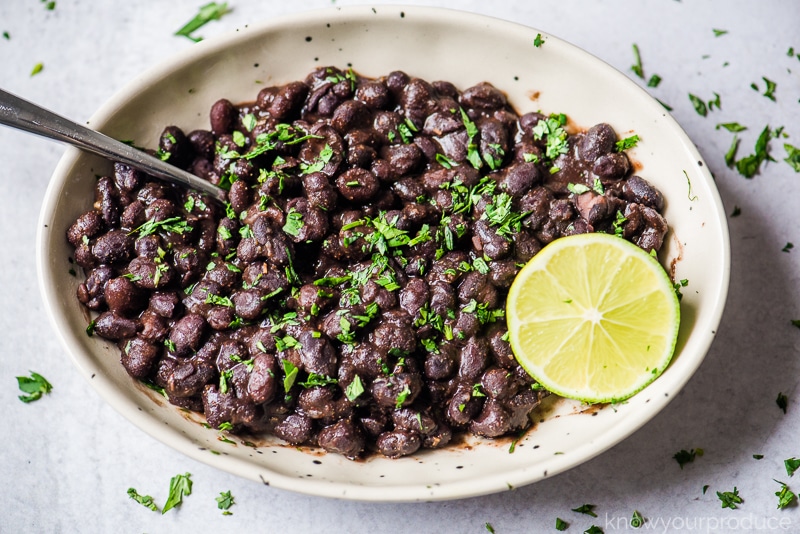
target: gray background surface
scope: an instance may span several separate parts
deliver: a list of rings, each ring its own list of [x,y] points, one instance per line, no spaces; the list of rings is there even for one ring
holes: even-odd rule
[[[800,258],[800,175],[785,163],[784,141],[800,146],[800,59],[786,55],[791,46],[800,54],[800,2],[769,2],[668,0],[583,2],[568,0],[488,2],[451,0],[410,4],[458,7],[534,26],[584,48],[632,77],[633,42],[640,47],[646,76],[657,73],[664,81],[650,93],[673,107],[675,117],[698,146],[716,179],[728,215],[738,206],[742,215],[730,218],[732,273],[728,304],[716,340],[698,373],[662,413],[624,442],[582,466],[539,483],[500,494],[450,502],[419,504],[375,504],[315,498],[267,487],[226,474],[189,459],[144,434],[110,408],[78,374],[48,323],[37,287],[34,242],[38,214],[47,181],[65,148],[0,126],[0,279],[3,283],[0,312],[0,402],[4,437],[0,455],[0,532],[312,532],[486,532],[487,521],[498,534],[554,531],[556,516],[570,523],[569,532],[582,532],[594,523],[608,532],[628,531],[627,522],[636,508],[649,520],[642,531],[669,532],[800,532],[800,509],[777,510],[777,479],[800,491],[800,475],[789,479],[782,460],[800,455],[800,395],[798,389],[800,331],[789,322],[800,317],[798,278]],[[193,43],[172,33],[192,17],[205,0],[98,2],[60,0],[51,12],[38,0],[4,0],[0,5],[0,32],[9,32],[10,41],[0,37],[0,86],[81,122],[139,72]],[[745,124],[739,156],[751,153],[763,126],[784,127],[790,138],[771,140],[772,161],[751,181],[726,168],[723,158],[733,135],[714,126],[732,120]],[[283,13],[330,6],[327,0],[260,1],[230,0],[235,11],[198,32],[207,37]],[[159,516],[128,499],[126,489],[132,486],[164,502],[171,475],[191,471],[195,489],[181,509]],[[15,377],[31,370],[41,372],[55,387],[51,395],[29,406],[18,401]],[[709,101],[718,92],[722,106],[704,118],[695,113],[686,94],[691,92]],[[737,510],[722,509],[715,493],[737,486],[744,501]],[[213,498],[227,489],[237,498],[232,516],[222,517]],[[672,457],[678,450],[702,447],[705,454],[681,469]],[[763,75],[777,83],[776,103],[750,88],[754,81],[764,93]],[[597,519],[569,511],[585,503],[596,504]],[[784,415],[774,403],[779,391],[789,396],[788,414]],[[45,70],[30,77],[31,68],[41,61]],[[799,246],[785,253],[782,248],[793,240]],[[713,28],[729,31],[715,38]]]

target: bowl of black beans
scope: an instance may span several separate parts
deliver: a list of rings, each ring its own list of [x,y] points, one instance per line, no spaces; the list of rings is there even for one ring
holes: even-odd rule
[[[248,26],[232,35],[204,41],[138,78],[99,110],[88,125],[133,144],[228,191],[226,203],[158,180],[136,169],[70,149],[55,172],[42,209],[37,248],[42,290],[54,327],[81,372],[113,407],[147,433],[193,458],[265,484],[316,495],[365,500],[402,501],[457,498],[499,491],[536,481],[582,463],[628,436],[662,409],[692,375],[710,346],[726,298],[729,264],[727,228],[716,188],[696,149],[667,111],[626,77],[585,52],[537,30],[476,15],[429,8],[363,6],[318,11]],[[675,356],[667,371],[647,389],[613,409],[562,399],[543,389],[517,364],[508,342],[504,301],[517,272],[546,244],[563,236],[591,232],[615,233],[656,256],[683,291],[681,328]]]

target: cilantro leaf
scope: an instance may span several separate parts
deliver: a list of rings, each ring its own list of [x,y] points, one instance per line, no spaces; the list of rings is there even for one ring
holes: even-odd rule
[[[748,128],[742,125],[737,122],[731,122],[729,123],[721,123],[716,125],[715,129],[725,128],[727,130],[733,133],[741,132]]]
[[[218,20],[224,15],[230,12],[227,2],[219,4],[212,2],[205,5],[200,8],[198,14],[175,33],[176,36],[183,36],[188,38],[195,42],[202,40],[202,37],[194,37],[191,34],[212,20]]]
[[[184,496],[187,496],[191,494],[192,488],[191,474],[187,472],[183,475],[179,474],[173,477],[170,482],[169,494],[166,502],[162,510],[162,515],[171,509],[181,504]]]
[[[737,487],[734,487],[733,491],[720,492],[718,491],[715,493],[721,502],[721,507],[724,508],[737,509],[737,505],[743,503],[743,499],[739,496]]]
[[[800,148],[799,148],[785,142],[784,147],[786,151],[788,157],[783,160],[787,163],[797,172],[800,173]]]
[[[621,152],[628,149],[632,148],[636,146],[640,139],[638,135],[633,135],[616,142],[615,147],[617,152]]]
[[[44,66],[42,62],[40,62],[35,65],[34,66],[30,74],[30,78],[38,74],[43,70]]]
[[[593,504],[584,504],[574,509],[570,509],[573,511],[594,517],[597,517],[597,514],[592,510],[597,506]]]
[[[789,489],[789,487],[785,483],[772,479],[776,482],[782,486],[775,494],[779,500],[777,507],[779,509],[783,509],[789,506],[797,499],[797,495]]]
[[[653,88],[657,87],[661,83],[662,79],[658,74],[653,74],[648,81],[647,84],[648,87],[653,87]]]
[[[793,457],[785,460],[784,461],[785,468],[789,477],[793,476],[794,472],[800,467],[800,459],[799,459]]]
[[[776,83],[773,81],[765,77],[762,77],[766,84],[765,93],[762,95],[768,98],[774,102],[776,101],[774,94],[776,87]]]
[[[296,379],[298,372],[298,368],[288,360],[284,359],[282,363],[285,375],[283,382],[285,392],[288,393],[293,385]]]
[[[777,405],[783,412],[785,414],[787,413],[788,399],[786,395],[781,392],[780,391],[776,399],[776,403]]]
[[[157,506],[154,502],[153,497],[148,495],[140,495],[135,488],[130,488],[126,491],[129,497],[145,507],[153,511],[159,511]]]
[[[770,158],[768,151],[768,144],[770,137],[770,128],[768,124],[761,133],[755,144],[755,152],[747,157],[741,159],[735,163],[738,172],[746,178],[751,178],[757,174],[761,163]]]
[[[223,510],[223,515],[233,515],[229,510],[235,503],[234,498],[229,490],[225,492],[220,492],[219,496],[215,498],[217,503],[218,509]]]
[[[634,58],[635,62],[630,68],[639,78],[644,79],[645,77],[642,62],[638,45],[634,43],[632,46],[634,54]]]
[[[52,391],[53,387],[42,375],[31,371],[31,377],[19,376],[16,377],[19,389],[26,395],[17,396],[22,402],[27,403],[33,402],[40,399],[44,394],[48,394]]]
[[[726,153],[724,159],[727,166],[731,168],[735,165],[736,161],[735,162],[736,155],[738,148],[739,142],[738,135],[734,134],[731,145],[729,149]]]
[[[701,116],[706,117],[708,113],[707,105],[704,101],[695,95],[689,93],[689,98],[696,112]]]
[[[728,31],[726,30],[716,29],[712,29],[713,32],[715,37],[719,37],[724,35],[728,33]]]
[[[292,206],[286,216],[286,222],[283,228],[284,232],[294,237],[297,237],[304,226],[303,215]]]
[[[544,41],[542,37],[541,33],[537,33],[533,43],[534,47],[538,48],[541,47]]]
[[[355,375],[354,379],[348,385],[345,390],[345,395],[349,401],[353,401],[361,395],[365,390],[362,382],[359,375]]]
[[[562,519],[557,517],[556,520],[555,525],[555,529],[559,531],[565,531],[568,527],[569,526],[567,522]]]
[[[703,449],[691,449],[690,451],[682,450],[674,454],[673,457],[678,463],[681,469],[683,469],[683,466],[688,463],[693,462],[696,456],[703,456]]]

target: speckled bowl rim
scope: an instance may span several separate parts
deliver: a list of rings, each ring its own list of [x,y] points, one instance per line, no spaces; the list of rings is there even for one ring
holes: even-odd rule
[[[43,202],[37,235],[37,268],[44,304],[56,333],[83,376],[112,407],[148,434],[190,457],[223,470],[281,488],[313,495],[370,501],[412,501],[453,499],[492,493],[534,482],[581,464],[623,440],[656,415],[688,381],[702,361],[711,344],[723,312],[730,276],[730,248],[727,224],[719,194],[708,171],[690,138],[659,104],[623,74],[584,51],[539,30],[480,15],[448,9],[405,6],[356,6],[330,8],[279,17],[194,45],[142,74],[106,102],[89,122],[100,130],[115,114],[146,87],[160,82],[176,69],[253,38],[288,28],[317,28],[329,22],[366,26],[405,17],[405,24],[426,24],[432,27],[488,32],[501,44],[531,43],[538,32],[544,37],[546,48],[602,77],[640,107],[645,117],[657,121],[679,153],[689,185],[688,201],[681,198],[669,209],[675,211],[688,205],[689,217],[703,216],[702,228],[712,228],[702,244],[715,258],[704,289],[687,295],[683,305],[699,310],[693,318],[691,335],[679,342],[678,353],[670,368],[654,383],[618,410],[624,414],[609,431],[590,436],[564,454],[557,452],[545,460],[505,467],[501,456],[497,466],[480,466],[479,476],[451,476],[433,484],[417,482],[412,475],[393,484],[356,482],[358,471],[369,468],[370,463],[352,463],[341,466],[343,475],[338,480],[305,478],[258,467],[242,457],[209,454],[199,443],[212,438],[189,435],[195,432],[169,428],[147,404],[151,398],[121,388],[115,377],[99,373],[82,332],[76,332],[66,311],[74,295],[64,289],[71,283],[60,260],[52,258],[66,228],[54,227],[55,215],[75,179],[71,173],[87,156],[76,149],[68,149],[55,170]],[[429,451],[424,458],[430,465],[457,453],[467,465],[472,459],[478,464],[497,460],[479,441],[468,451]],[[692,236],[672,236],[670,255],[676,260],[685,248],[693,254]],[[412,458],[386,463],[387,471],[398,472],[413,467]],[[590,417],[581,415],[565,423],[566,417],[553,425],[583,425]],[[571,115],[569,105],[560,110]],[[494,82],[490,72],[483,77]],[[678,198],[675,191],[667,200]]]

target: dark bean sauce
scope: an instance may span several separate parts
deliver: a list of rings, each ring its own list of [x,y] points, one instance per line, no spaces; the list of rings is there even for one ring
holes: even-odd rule
[[[461,92],[448,82],[427,82],[398,71],[374,80],[333,68],[319,68],[302,81],[262,89],[253,103],[238,105],[220,99],[210,110],[210,129],[185,133],[174,125],[164,129],[156,155],[229,190],[229,206],[219,206],[200,195],[160,182],[121,164],[96,183],[94,208],[80,216],[66,233],[86,277],[76,296],[88,309],[98,311],[93,332],[120,345],[122,364],[131,376],[164,390],[171,404],[204,413],[210,426],[235,433],[269,433],[293,445],[313,445],[354,459],[374,451],[393,458],[447,445],[457,432],[497,438],[528,428],[532,411],[546,394],[517,364],[508,345],[504,309],[506,294],[518,270],[546,244],[565,235],[597,231],[615,233],[648,250],[659,250],[666,231],[661,192],[634,174],[611,126],[599,124],[582,133],[567,135],[564,115],[516,114],[501,91],[484,82]]]

